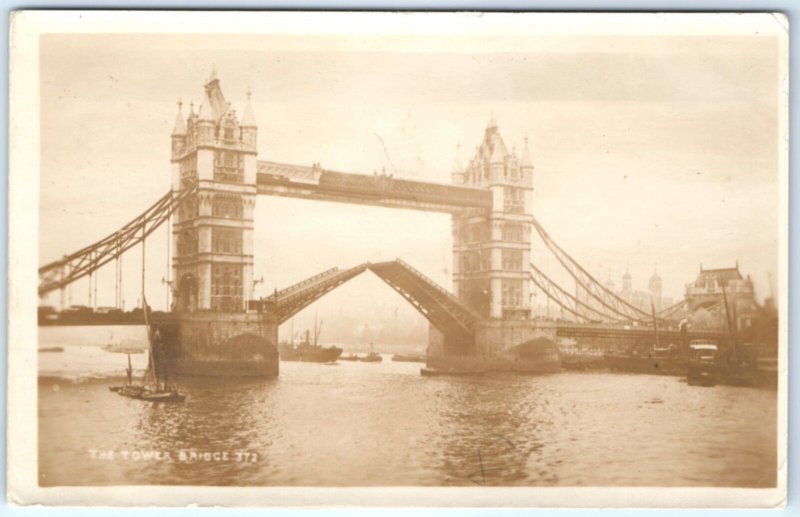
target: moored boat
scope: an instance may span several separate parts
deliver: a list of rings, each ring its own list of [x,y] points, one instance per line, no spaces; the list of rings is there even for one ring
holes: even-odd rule
[[[318,344],[322,323],[318,325],[315,315],[314,332],[314,338],[311,342],[310,331],[306,329],[304,342],[299,344],[289,343],[284,343],[279,345],[279,354],[280,360],[321,363],[334,363],[339,359],[344,349],[334,346],[328,347],[324,347]],[[294,341],[294,335],[291,340]]]
[[[412,362],[425,363],[425,357],[421,355],[410,354],[406,355],[402,354],[396,354],[392,356],[392,362]]]
[[[419,372],[423,376],[466,376],[481,375],[485,373],[485,370],[471,369],[449,368],[445,369],[422,367]]]
[[[126,370],[127,382],[121,386],[113,386],[108,389],[124,397],[153,402],[181,402],[185,401],[185,395],[181,393],[172,385],[168,381],[168,364],[163,359],[163,341],[159,329],[151,328],[149,317],[149,308],[143,291],[143,311],[148,342],[148,366],[144,374],[143,384],[134,384],[133,379],[130,353],[128,353],[128,365]],[[159,368],[156,363],[160,358],[162,363]]]
[[[374,352],[371,352],[365,356],[359,358],[359,361],[366,362],[382,362],[383,359],[381,355]]]

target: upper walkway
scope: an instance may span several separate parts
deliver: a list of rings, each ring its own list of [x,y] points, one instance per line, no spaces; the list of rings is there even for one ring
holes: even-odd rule
[[[370,175],[338,172],[325,170],[317,165],[311,167],[267,161],[258,161],[257,188],[259,194],[362,204],[448,213],[452,213],[471,208],[475,209],[490,210],[492,206],[492,197],[490,191],[467,187],[400,179],[384,174]]]

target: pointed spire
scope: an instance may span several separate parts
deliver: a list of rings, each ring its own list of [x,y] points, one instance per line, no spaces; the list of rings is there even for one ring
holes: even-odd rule
[[[186,134],[186,128],[182,114],[182,102],[179,98],[178,103],[178,111],[177,116],[174,127],[172,133],[173,136],[182,136]]]
[[[240,125],[243,127],[251,127],[255,128],[257,124],[254,116],[250,100],[252,95],[249,86],[246,93],[247,100],[243,116]]]
[[[532,162],[530,157],[530,153],[528,143],[528,137],[526,134],[524,141],[524,148],[520,164],[521,168],[533,168]]]
[[[199,120],[204,121],[214,121],[214,116],[211,101],[207,93],[205,93],[203,99],[199,109]]]
[[[504,164],[504,158],[503,154],[501,150],[501,146],[495,144],[490,160],[490,164]]]
[[[206,85],[210,85],[213,81],[218,80],[217,69],[215,63],[212,63],[212,69],[208,79],[207,78]]]
[[[499,133],[495,131],[491,136],[492,149],[492,153],[490,157],[490,164],[501,164],[505,162],[505,159],[508,152],[502,138]]]
[[[497,122],[495,116],[493,112],[491,112],[490,118],[488,123],[487,125],[487,129],[497,128]]]

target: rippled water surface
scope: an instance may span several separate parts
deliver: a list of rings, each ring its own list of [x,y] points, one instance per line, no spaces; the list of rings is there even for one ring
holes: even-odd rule
[[[122,379],[109,377],[125,369],[126,356],[103,351],[96,345],[108,337],[108,330],[97,330],[94,343],[88,337],[58,353],[40,353],[39,412],[40,485],[166,484],[366,486],[370,485],[701,486],[774,486],[776,467],[776,393],[769,390],[720,386],[710,388],[690,387],[677,377],[591,372],[573,372],[542,376],[494,375],[466,378],[426,378],[419,376],[419,364],[390,362],[388,354],[377,364],[342,362],[332,366],[281,362],[281,378],[267,381],[217,382],[204,378],[181,382],[187,397],[185,404],[151,404],[120,397],[107,388]],[[39,347],[75,340],[60,329],[46,329]],[[146,363],[145,355],[134,355],[134,369]]]

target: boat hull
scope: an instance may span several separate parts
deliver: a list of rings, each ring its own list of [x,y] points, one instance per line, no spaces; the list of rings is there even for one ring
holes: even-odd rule
[[[665,375],[685,375],[687,371],[685,360],[679,357],[653,357],[623,354],[606,354],[604,357],[604,366],[611,370],[634,373]]]
[[[301,345],[297,346],[285,345],[279,347],[280,360],[285,361],[307,362],[320,363],[332,363],[337,361],[340,357],[343,350],[337,347],[325,347],[309,345]]]

